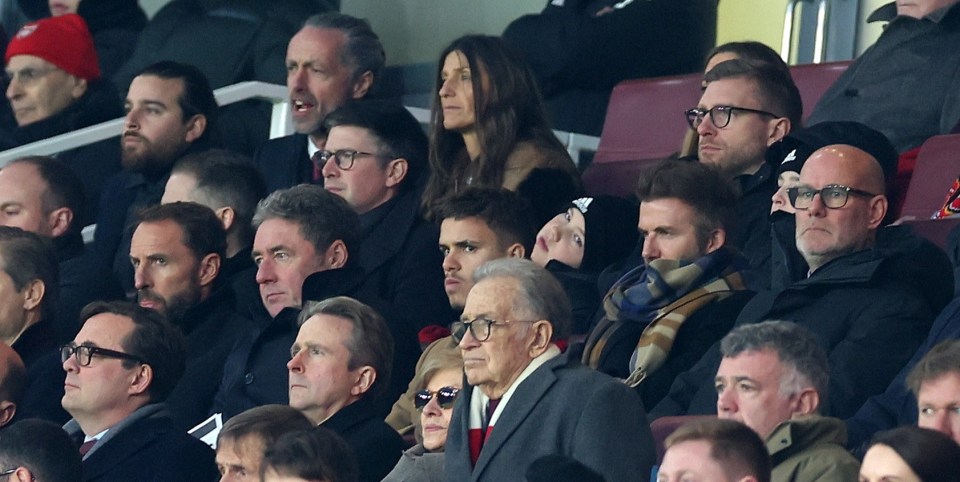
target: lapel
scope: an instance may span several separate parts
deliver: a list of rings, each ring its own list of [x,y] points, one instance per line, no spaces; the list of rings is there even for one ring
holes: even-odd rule
[[[565,366],[567,362],[567,354],[562,354],[549,360],[536,370],[519,385],[503,410],[488,439],[483,446],[478,460],[472,474],[473,480],[478,480],[487,466],[501,448],[508,442],[510,438],[527,419],[530,414],[557,380],[554,371]],[[465,426],[469,426],[469,410],[463,410],[460,414],[466,417],[463,421]]]
[[[153,419],[147,418],[136,422],[129,426],[122,428],[120,433],[118,433],[95,451],[89,454],[88,458],[83,463],[83,480],[87,481],[94,480],[105,475],[117,466],[122,464],[142,450],[156,439],[167,432],[169,428],[169,419]]]

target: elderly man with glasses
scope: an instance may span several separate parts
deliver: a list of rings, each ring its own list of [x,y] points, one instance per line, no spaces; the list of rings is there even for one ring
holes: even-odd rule
[[[773,319],[795,322],[813,331],[827,353],[830,365],[829,398],[822,409],[825,415],[843,418],[851,416],[867,398],[884,390],[924,340],[934,317],[949,300],[949,293],[939,286],[952,286],[952,275],[946,255],[902,226],[882,227],[888,206],[882,161],[885,152],[895,152],[885,139],[880,144],[838,144],[826,146],[814,152],[801,167],[799,184],[787,191],[796,212],[796,246],[809,269],[807,276],[780,290],[759,292],[744,308],[737,320],[738,326]],[[720,349],[713,349],[689,372],[678,377],[669,394],[652,412],[658,416],[686,413],[709,413],[716,404],[716,391],[710,382],[720,362]]]
[[[740,186],[742,197],[736,207],[737,226],[730,230],[728,241],[746,254],[756,275],[754,288],[768,288],[770,284],[770,272],[771,242],[768,215],[773,194],[777,189],[775,166],[766,163],[764,156],[768,147],[785,137],[792,129],[800,126],[802,106],[799,92],[792,79],[781,71],[768,65],[756,64],[743,60],[731,60],[720,63],[705,75],[706,86],[698,106],[685,112],[689,124],[698,134],[698,157],[701,162],[716,165]]]
[[[452,415],[445,450],[445,480],[469,481],[491,481],[514,480],[537,458],[553,454],[570,457],[603,475],[607,481],[646,480],[654,459],[654,445],[642,405],[637,395],[617,380],[581,366],[560,351],[556,342],[568,337],[572,317],[570,304],[562,287],[550,273],[526,260],[499,259],[484,264],[474,274],[475,284],[468,295],[462,317],[451,327],[463,356],[466,381]]]
[[[78,446],[82,456],[84,481],[169,480],[207,482],[218,478],[213,451],[201,441],[177,429],[165,410],[164,401],[184,372],[186,350],[183,335],[157,312],[125,302],[99,302],[87,306],[81,315],[82,327],[73,341],[61,347],[60,354],[66,376],[62,404],[73,418],[63,427]]]

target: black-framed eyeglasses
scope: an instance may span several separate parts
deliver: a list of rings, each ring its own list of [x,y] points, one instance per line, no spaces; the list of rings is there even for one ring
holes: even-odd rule
[[[66,362],[71,355],[75,356],[77,363],[82,367],[89,366],[93,356],[135,361],[144,364],[150,364],[138,356],[122,352],[88,345],[76,345],[71,343],[60,346],[61,363]]]
[[[477,341],[484,342],[490,338],[493,325],[506,325],[512,322],[520,322],[533,323],[537,320],[509,320],[499,321],[483,317],[472,320],[462,320],[454,321],[451,325],[451,335],[456,343],[459,343],[468,330]]]
[[[691,128],[696,129],[701,125],[705,117],[709,114],[712,124],[718,128],[724,128],[729,125],[733,112],[738,111],[768,116],[775,118],[782,117],[767,111],[726,105],[718,105],[706,110],[698,108],[689,109],[685,113],[687,121]]]
[[[812,205],[814,197],[819,194],[825,207],[832,209],[839,209],[845,206],[851,194],[859,195],[865,197],[873,197],[878,195],[867,191],[861,190],[838,184],[831,184],[819,189],[814,189],[808,186],[800,186],[792,187],[787,189],[787,194],[792,206],[796,209],[801,210],[806,210]]]
[[[452,408],[454,403],[459,395],[461,389],[451,386],[445,386],[434,392],[426,389],[416,392],[414,398],[414,405],[417,410],[422,410],[436,395],[438,405],[443,409],[447,409]]]
[[[353,150],[351,149],[340,149],[335,151],[324,150],[319,152],[317,157],[318,167],[322,169],[329,159],[333,159],[338,168],[344,170],[348,170],[353,167],[356,157],[361,156],[366,156],[379,157],[379,154]]]

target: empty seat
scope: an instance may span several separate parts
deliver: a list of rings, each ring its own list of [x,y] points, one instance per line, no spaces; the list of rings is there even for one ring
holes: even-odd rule
[[[960,134],[932,136],[920,148],[911,180],[904,199],[901,215],[905,217],[915,217],[916,220],[906,222],[914,227],[917,232],[941,247],[945,247],[947,236],[951,228],[960,223],[960,218],[951,218],[940,220],[931,220],[931,216],[943,206],[949,189],[960,174]]]
[[[808,118],[817,103],[823,95],[847,69],[852,61],[841,61],[817,64],[806,64],[790,66],[791,75],[800,93],[803,107],[803,117],[804,121]]]

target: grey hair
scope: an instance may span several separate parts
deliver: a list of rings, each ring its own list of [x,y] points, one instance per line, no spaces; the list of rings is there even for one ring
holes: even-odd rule
[[[304,23],[304,27],[337,30],[343,32],[346,37],[345,47],[340,55],[341,63],[351,66],[353,70],[351,80],[356,81],[364,72],[371,71],[375,84],[385,64],[385,52],[380,40],[367,20],[336,12],[329,12],[309,17]]]
[[[553,328],[552,340],[565,339],[569,336],[572,319],[572,308],[568,297],[559,281],[545,269],[526,259],[502,258],[487,262],[475,270],[473,278],[475,284],[485,279],[502,277],[515,279],[518,283],[518,292],[514,300],[513,311],[522,311],[525,315],[550,322]]]
[[[807,329],[795,323],[786,321],[766,321],[761,323],[744,325],[735,328],[721,340],[721,351],[724,357],[735,357],[745,352],[752,352],[770,350],[776,353],[786,372],[780,380],[780,394],[785,395],[793,395],[799,393],[806,386],[812,386],[819,394],[822,406],[826,401],[830,376],[827,355],[824,349],[814,334]]]
[[[278,218],[297,224],[303,238],[313,245],[319,257],[335,240],[342,240],[349,254],[354,254],[354,249],[359,247],[360,225],[358,216],[343,198],[331,193],[316,185],[301,184],[290,188],[274,191],[259,203],[253,218],[253,225],[257,230],[264,221]]]

